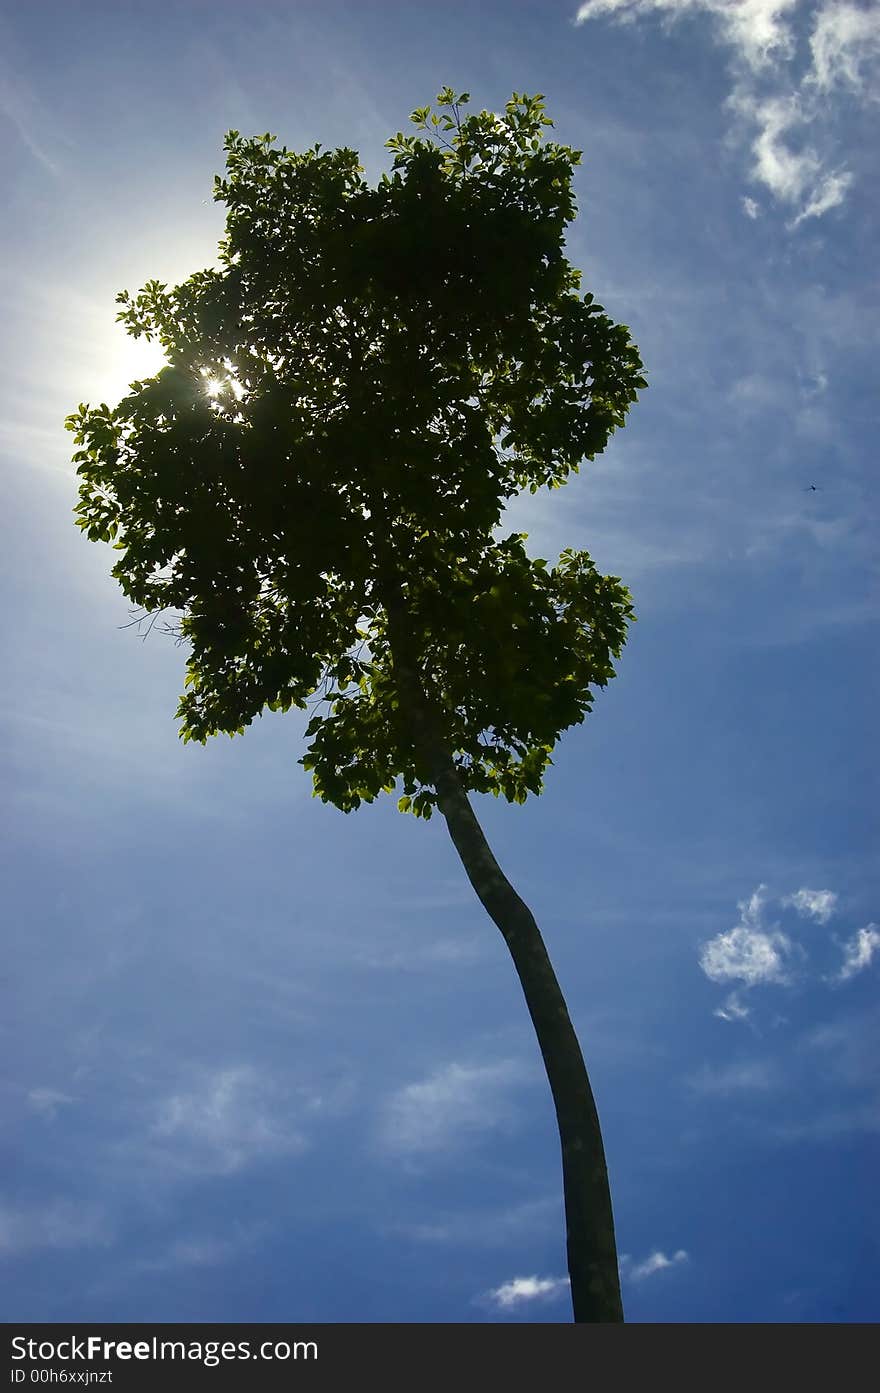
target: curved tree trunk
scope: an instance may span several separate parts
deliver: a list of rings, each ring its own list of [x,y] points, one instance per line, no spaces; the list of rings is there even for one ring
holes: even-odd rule
[[[567,1236],[567,1255],[575,1322],[622,1322],[623,1316],[610,1190],[599,1120],[581,1049],[541,934],[532,913],[505,876],[492,853],[460,781],[450,752],[435,733],[410,646],[405,604],[393,566],[386,570],[386,603],[392,659],[416,745],[431,776],[451,838],[480,901],[504,937],[518,975],[541,1050],[555,1106],[561,1144]]]
[[[479,899],[502,934],[513,959],[539,1043],[555,1105],[562,1151],[568,1265],[575,1322],[620,1322],[623,1318],[611,1199],[599,1119],[581,1049],[545,945],[533,915],[499,867],[450,761],[443,772],[437,771],[438,801],[451,837]]]

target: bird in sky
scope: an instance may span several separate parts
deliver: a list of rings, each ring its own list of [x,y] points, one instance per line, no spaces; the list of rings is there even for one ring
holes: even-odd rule
[[[823,491],[818,488],[814,483],[809,485],[801,491]]]

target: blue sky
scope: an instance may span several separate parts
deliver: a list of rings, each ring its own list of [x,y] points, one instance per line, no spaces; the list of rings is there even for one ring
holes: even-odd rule
[[[557,1134],[530,1024],[503,942],[472,893],[442,823],[400,816],[391,797],[346,816],[314,799],[300,758],[308,713],[264,717],[241,740],[182,745],[173,720],[185,654],[157,632],[141,643],[110,572],[111,549],[86,543],[72,522],[75,486],[63,416],[80,401],[112,400],[159,362],[114,325],[116,291],[181,278],[214,261],[223,212],[210,198],[226,128],[275,133],[290,147],[354,145],[373,180],[389,162],[382,143],[446,83],[495,110],[515,91],[544,92],[556,139],[584,150],[568,256],[610,315],[630,326],[651,380],[624,431],[562,491],[516,500],[503,521],[543,557],[577,546],[632,587],[638,618],[615,680],[557,748],[544,795],[522,807],[475,800],[494,852],[541,924],[584,1047],[607,1139],[627,1318],[638,1321],[858,1321],[878,1318],[878,999],[877,753],[876,232],[880,21],[876,7],[824,0],[596,0],[562,3],[49,4],[0,7],[0,113],[3,177],[0,457],[4,483],[3,897],[5,913],[0,1259],[6,1320],[567,1321]]]

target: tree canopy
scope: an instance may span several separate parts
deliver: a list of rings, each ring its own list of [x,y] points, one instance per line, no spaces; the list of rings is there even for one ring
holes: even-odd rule
[[[83,404],[65,422],[75,434],[80,528],[120,552],[112,571],[130,601],[148,613],[175,611],[190,653],[178,715],[184,740],[240,733],[265,709],[305,708],[319,690],[326,708],[308,723],[305,765],[318,796],[346,812],[403,782],[399,809],[428,817],[438,800],[430,770],[416,745],[389,638],[389,594],[400,600],[420,687],[465,791],[488,792],[519,802],[539,791],[556,741],[591,709],[592,690],[611,679],[633,613],[629,593],[617,577],[600,575],[585,551],[565,550],[554,565],[528,557],[521,532],[495,540],[505,503],[523,489],[556,488],[601,451],[646,382],[627,326],[613,324],[564,256],[564,231],[576,214],[571,181],[581,153],[547,139],[543,98],[514,93],[502,113],[461,114],[469,98],[448,88],[411,118],[420,135],[395,135],[391,170],[371,187],[353,149],[291,151],[264,136],[226,135],[226,175],[215,177],[214,196],[228,211],[217,264],[174,287],[150,280],[138,294],[120,293],[118,317],[131,335],[158,339],[169,364],[112,406]]]

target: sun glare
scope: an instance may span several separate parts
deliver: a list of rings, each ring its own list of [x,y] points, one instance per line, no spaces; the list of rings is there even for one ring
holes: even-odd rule
[[[232,371],[232,365],[227,361],[224,365],[227,369],[227,375],[221,378],[216,377],[203,368],[201,371],[207,395],[214,401],[220,398],[221,394],[230,388],[236,400],[240,401],[244,395],[244,390]]]
[[[120,330],[116,331],[96,367],[96,384],[88,396],[93,402],[103,401],[114,407],[127,393],[131,382],[154,376],[165,364],[165,356],[160,344],[155,340],[148,342],[144,338],[136,339],[126,335]]]

